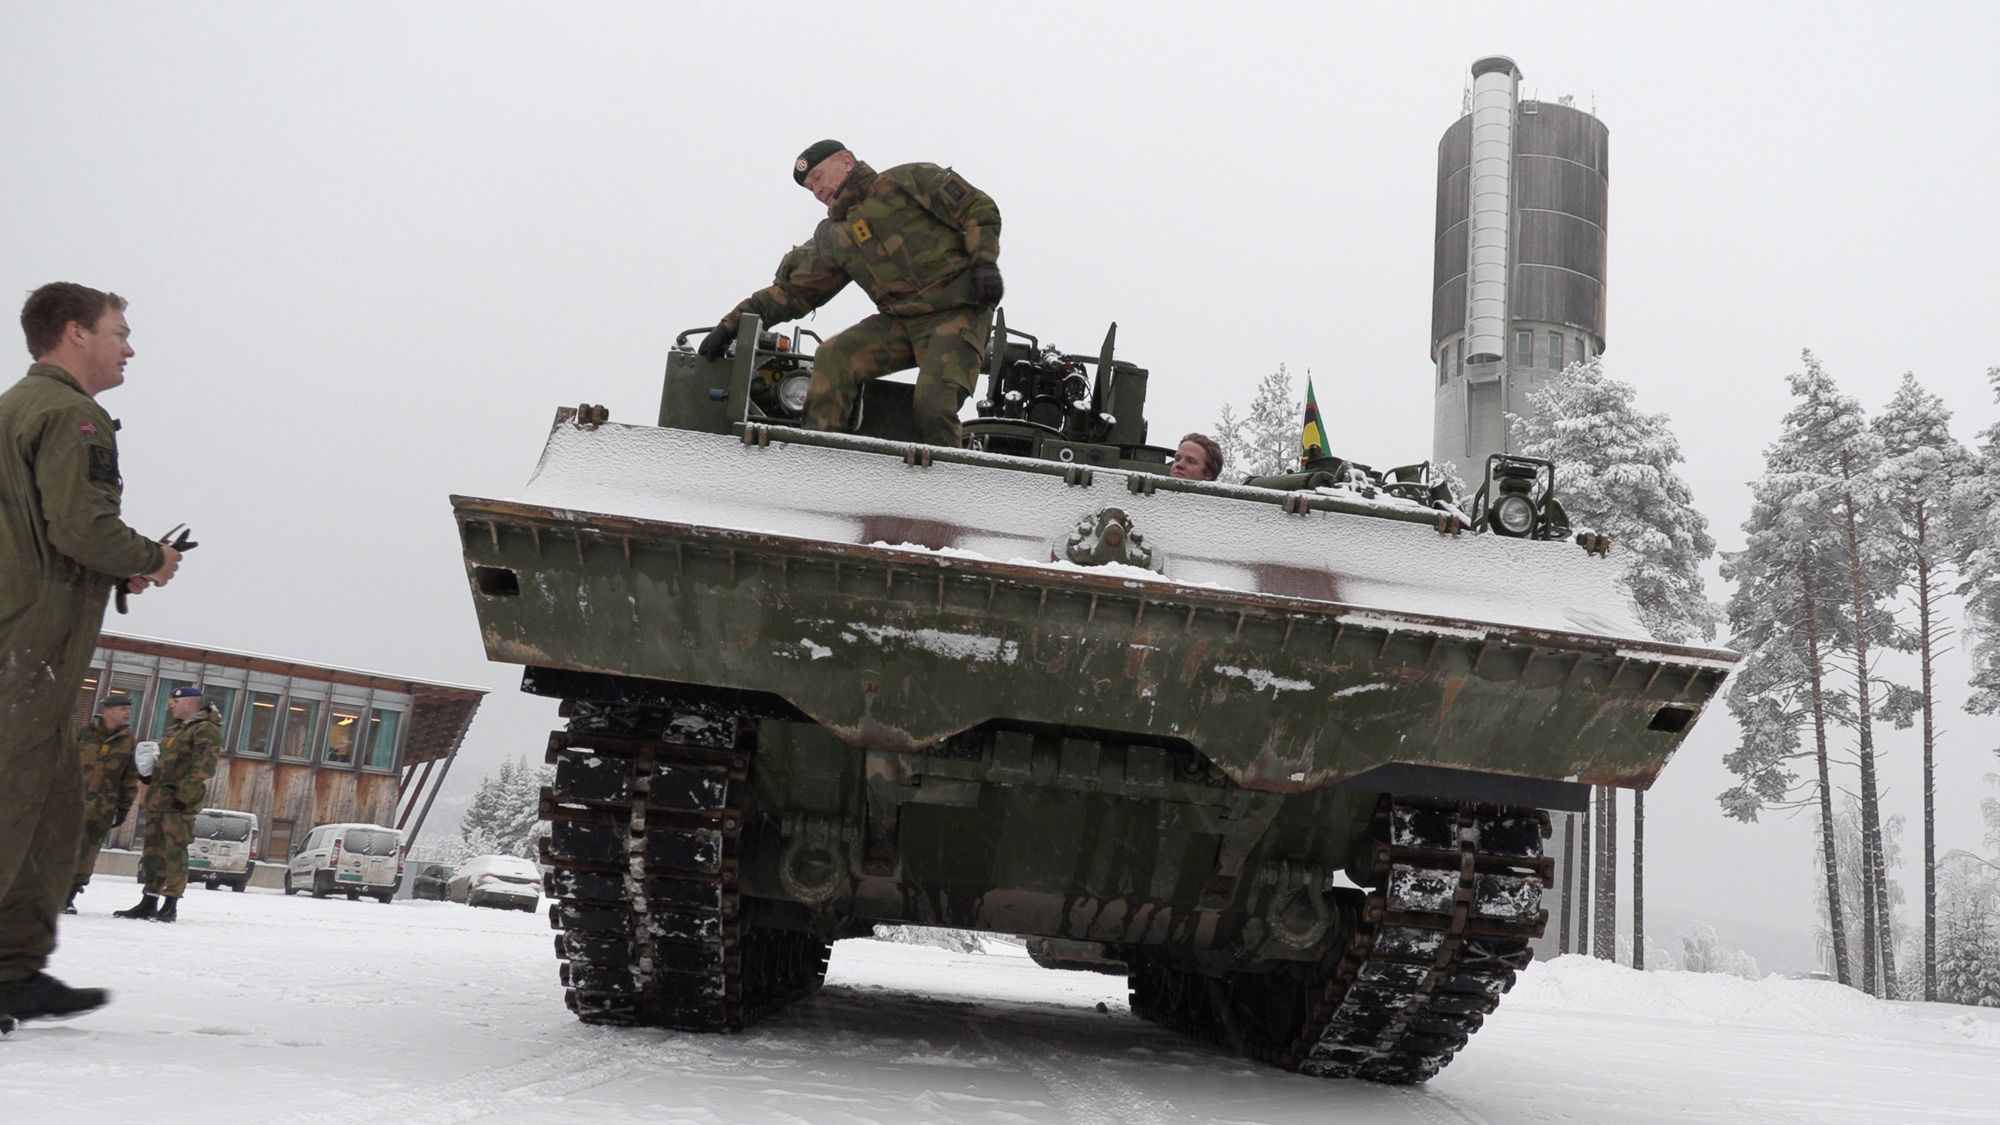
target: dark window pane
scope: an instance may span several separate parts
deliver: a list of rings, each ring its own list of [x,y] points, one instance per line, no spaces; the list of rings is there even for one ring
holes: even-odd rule
[[[280,704],[278,693],[252,690],[249,694],[245,718],[238,724],[239,737],[236,744],[238,754],[256,757],[269,757]]]
[[[368,768],[385,770],[393,768],[396,762],[396,753],[402,715],[399,711],[377,708],[371,711],[365,763]]]
[[[310,760],[316,747],[322,701],[291,699],[287,705],[279,741],[281,757],[293,760]]]

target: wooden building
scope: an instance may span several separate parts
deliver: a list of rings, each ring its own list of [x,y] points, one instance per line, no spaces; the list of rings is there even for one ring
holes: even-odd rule
[[[124,690],[133,700],[132,722],[137,740],[158,738],[168,724],[168,693],[184,684],[199,684],[223,718],[224,750],[206,804],[256,814],[262,832],[256,858],[284,860],[294,842],[321,823],[366,822],[403,829],[407,840],[414,839],[486,690],[159,640],[102,634],[74,715],[79,724],[87,722],[109,690]],[[135,806],[133,815],[108,838],[108,848],[134,848],[143,811]]]

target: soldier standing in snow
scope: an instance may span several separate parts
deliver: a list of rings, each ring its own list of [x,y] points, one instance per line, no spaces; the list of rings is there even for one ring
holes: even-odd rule
[[[33,363],[22,380],[0,396],[0,778],[0,949],[0,1015],[26,1019],[71,1015],[100,1006],[107,997],[102,989],[72,989],[44,972],[79,854],[83,815],[80,768],[66,732],[97,637],[111,584],[122,580],[133,593],[172,578],[180,553],[144,537],[119,519],[122,488],[113,421],[93,396],[123,383],[125,362],[133,356],[122,297],[61,281],[31,293],[20,317]]]
[[[962,440],[957,410],[973,389],[1003,285],[998,265],[1000,214],[993,200],[950,169],[927,163],[904,164],[878,173],[835,140],[825,140],[808,147],[793,163],[794,179],[827,206],[828,217],[817,227],[809,255],[789,256],[776,283],[739,303],[701,342],[701,355],[714,360],[725,354],[743,314],[755,312],[767,326],[800,317],[831,300],[850,280],[859,284],[877,306],[878,313],[831,337],[817,352],[803,421],[809,429],[844,429],[861,382],[913,366],[919,369],[913,404],[920,437],[927,443],[957,447]]]
[[[169,700],[170,725],[159,741],[159,754],[148,779],[144,806],[143,847],[140,870],[144,893],[139,903],[115,916],[171,923],[177,921],[177,904],[187,883],[187,856],[195,818],[207,799],[207,784],[217,767],[222,740],[218,711],[206,704],[202,688],[188,684],[174,689]]]
[[[83,779],[84,823],[82,844],[65,914],[76,914],[75,899],[87,885],[106,834],[126,820],[137,793],[139,780],[134,760],[134,742],[130,727],[131,701],[125,692],[110,692],[94,721],[79,729],[75,738]]]

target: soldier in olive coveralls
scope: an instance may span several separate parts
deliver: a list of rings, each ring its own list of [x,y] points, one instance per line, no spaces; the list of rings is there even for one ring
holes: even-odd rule
[[[916,365],[914,412],[923,442],[956,447],[962,442],[958,410],[974,386],[1003,286],[998,265],[1000,214],[993,200],[950,169],[927,163],[904,164],[878,173],[835,140],[811,145],[794,163],[794,178],[828,207],[828,216],[816,229],[810,254],[786,259],[791,272],[737,305],[700,344],[701,354],[713,360],[724,356],[743,314],[754,312],[768,325],[794,319],[830,301],[851,279],[875,302],[879,312],[827,340],[817,353],[803,422],[809,429],[844,429],[860,382]]]
[[[169,700],[170,725],[159,741],[159,755],[148,781],[144,801],[143,848],[139,872],[145,890],[139,903],[114,916],[171,923],[177,921],[177,905],[187,883],[187,853],[192,837],[194,819],[206,802],[208,783],[216,771],[221,747],[221,731],[218,712],[206,704],[202,688],[191,685],[174,688]]]
[[[130,727],[131,701],[124,691],[109,693],[97,718],[77,731],[75,740],[83,779],[84,813],[83,837],[66,914],[75,914],[75,899],[89,882],[106,833],[125,822],[137,794],[139,779],[134,759],[135,745]]]
[[[71,989],[42,971],[55,945],[56,923],[71,885],[81,840],[83,807],[78,759],[67,733],[112,585],[122,580],[134,592],[172,577],[180,554],[133,531],[119,519],[122,494],[114,422],[93,396],[123,383],[125,361],[133,356],[122,298],[72,283],[53,283],[31,293],[20,315],[30,354],[37,360],[20,382],[0,396],[0,779],[0,973],[0,1015],[29,1019],[76,1014],[104,1003],[102,989]]]

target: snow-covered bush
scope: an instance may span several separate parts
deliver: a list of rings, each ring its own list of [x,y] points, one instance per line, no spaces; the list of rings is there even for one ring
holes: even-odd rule
[[[1690,972],[1727,974],[1751,980],[1761,979],[1762,974],[1754,957],[1744,951],[1724,946],[1712,926],[1703,924],[1692,933],[1682,937],[1682,968]]]

